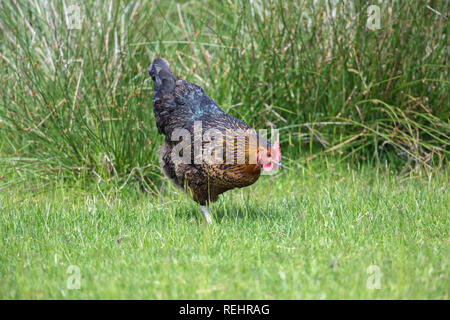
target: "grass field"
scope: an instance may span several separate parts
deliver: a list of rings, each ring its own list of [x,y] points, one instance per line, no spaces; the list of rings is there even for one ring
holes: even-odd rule
[[[172,187],[165,190],[160,198],[128,190],[117,192],[74,186],[69,188],[63,183],[47,190],[24,191],[18,190],[0,193],[0,249],[2,253],[0,259],[0,298],[125,298],[176,299],[181,298],[206,299],[210,298],[245,299],[352,298],[449,299],[449,213],[448,175],[443,173],[430,179],[407,177],[401,178],[369,168],[350,170],[323,165],[273,177],[264,177],[252,187],[227,193],[214,207],[215,223],[210,226],[205,224],[195,204]],[[79,267],[80,287],[72,290],[67,287],[76,271],[68,266]]]
[[[450,132],[448,16],[449,1],[425,0],[362,1],[336,0],[122,1],[81,1],[19,0],[0,2],[0,299],[51,298],[200,298],[339,298],[425,298],[448,299],[450,266],[449,180]],[[170,185],[160,172],[157,151],[164,138],[157,131],[152,107],[153,89],[147,68],[158,55],[168,60],[175,75],[199,85],[223,110],[257,129],[279,129],[284,171],[277,176],[263,177],[251,187],[226,193],[213,207],[215,224],[206,226],[195,203]],[[368,21],[376,16],[380,25],[371,27]]]

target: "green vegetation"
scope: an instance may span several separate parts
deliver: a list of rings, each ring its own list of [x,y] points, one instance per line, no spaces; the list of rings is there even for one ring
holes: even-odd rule
[[[449,193],[450,114],[448,68],[448,1],[382,1],[380,29],[367,29],[367,1],[243,1],[79,1],[81,30],[68,28],[65,1],[0,1],[0,298],[427,298],[449,299],[450,246]],[[263,177],[252,187],[228,192],[213,207],[215,223],[209,227],[201,220],[197,205],[163,179],[156,159],[163,137],[157,133],[152,108],[152,84],[146,69],[157,55],[168,60],[175,75],[202,86],[223,109],[256,128],[278,127],[285,170],[274,177]],[[66,288],[71,264],[81,269],[81,288],[77,291]],[[380,289],[367,288],[374,271],[380,270]]]
[[[328,168],[307,168],[294,175],[285,174],[274,177],[263,177],[252,187],[229,192],[213,207],[215,223],[207,226],[196,205],[183,194],[171,187],[159,199],[130,189],[121,192],[73,187],[68,189],[65,184],[57,184],[48,192],[21,192],[21,188],[0,195],[0,251],[0,298],[224,298],[228,299],[249,298],[295,299],[302,298],[368,298],[449,299],[449,275],[450,248],[448,174],[437,175],[428,181],[412,178],[405,180],[388,173],[377,173],[371,167],[348,171],[330,164]],[[80,267],[80,290],[67,290],[71,265]],[[380,270],[380,289],[368,289],[375,269],[371,265]]]
[[[67,28],[63,2],[23,0],[18,2],[2,1],[0,5],[0,62],[1,66],[0,119],[1,145],[10,166],[43,179],[63,171],[65,177],[96,176],[141,184],[148,190],[158,191],[159,170],[155,168],[157,148],[162,139],[157,133],[152,112],[152,87],[146,69],[155,57],[162,56],[169,61],[175,74],[200,85],[225,110],[256,128],[275,126],[281,131],[281,146],[289,167],[297,168],[299,155],[307,159],[325,154],[335,154],[340,158],[383,163],[387,161],[399,168],[425,167],[429,172],[448,162],[450,133],[448,91],[448,24],[440,12],[447,12],[446,1],[434,1],[430,10],[427,1],[394,1],[380,7],[381,29],[369,30],[366,26],[368,5],[351,1],[322,1],[286,2],[256,1],[251,5],[246,1],[210,1],[177,3],[173,1],[149,2],[91,1],[80,3],[81,30]]]

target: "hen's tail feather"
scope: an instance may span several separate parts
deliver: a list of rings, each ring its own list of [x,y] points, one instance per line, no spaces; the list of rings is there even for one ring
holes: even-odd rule
[[[155,90],[170,91],[175,87],[175,83],[176,79],[170,70],[169,64],[165,59],[161,58],[156,58],[150,66],[148,70],[150,76],[155,83]]]

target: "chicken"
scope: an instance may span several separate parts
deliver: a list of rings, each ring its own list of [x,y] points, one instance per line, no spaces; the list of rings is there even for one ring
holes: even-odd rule
[[[165,135],[165,141],[160,150],[160,165],[164,174],[178,187],[188,192],[196,202],[200,204],[201,211],[208,223],[212,221],[207,207],[219,198],[218,196],[228,190],[249,186],[257,181],[262,171],[272,171],[281,166],[281,153],[278,141],[272,145],[260,136],[244,122],[227,114],[211,99],[206,95],[201,87],[175,77],[170,71],[168,62],[164,59],[158,58],[153,61],[148,70],[154,85],[154,95],[153,100],[156,123],[159,133]]]

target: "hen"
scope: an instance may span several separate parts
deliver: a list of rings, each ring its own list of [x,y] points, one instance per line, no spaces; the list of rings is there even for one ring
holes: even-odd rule
[[[227,114],[211,99],[206,95],[201,87],[175,77],[170,71],[168,62],[164,59],[158,58],[153,61],[148,70],[151,77],[154,82],[154,96],[153,100],[156,123],[159,133],[165,135],[165,142],[160,151],[160,165],[164,173],[174,184],[190,193],[193,199],[200,204],[201,211],[208,223],[212,222],[207,205],[217,200],[219,195],[227,190],[248,186],[256,182],[262,171],[274,171],[281,165],[281,151],[277,142],[272,145],[260,136],[244,122]]]

